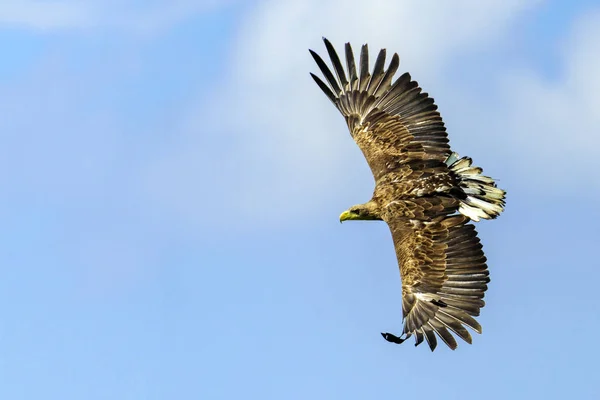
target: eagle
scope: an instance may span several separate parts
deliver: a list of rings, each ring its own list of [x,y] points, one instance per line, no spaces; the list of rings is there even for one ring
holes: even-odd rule
[[[313,79],[344,117],[352,137],[361,150],[374,176],[375,186],[372,197],[368,202],[350,207],[340,215],[340,222],[351,220],[385,221],[390,229],[399,266],[402,288],[403,332],[400,336],[390,333],[381,333],[387,341],[400,344],[413,335],[416,346],[426,341],[432,352],[437,346],[437,336],[452,350],[458,348],[454,334],[471,345],[472,338],[466,326],[479,334],[482,326],[475,320],[484,304],[484,294],[490,281],[485,254],[472,222],[496,218],[504,209],[506,192],[498,187],[492,178],[482,175],[483,169],[474,166],[470,157],[461,157],[450,148],[445,126],[433,98],[423,91],[407,72],[393,80],[399,66],[399,56],[395,53],[385,69],[386,49],[380,51],[370,73],[368,44],[363,45],[357,66],[351,45],[345,44],[346,71],[331,42],[322,38],[333,67],[332,71],[316,52],[309,50],[325,80],[311,73]]]

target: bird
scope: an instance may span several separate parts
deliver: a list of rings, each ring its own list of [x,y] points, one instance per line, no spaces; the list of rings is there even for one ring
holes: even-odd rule
[[[434,101],[407,72],[394,79],[399,66],[399,56],[395,52],[386,68],[386,48],[379,51],[371,73],[369,69],[369,52],[367,44],[362,45],[357,65],[350,42],[345,44],[345,68],[329,40],[322,38],[333,69],[313,50],[308,49],[324,78],[310,73],[315,82],[343,116],[353,139],[363,153],[375,180],[374,192],[368,202],[350,207],[339,216],[340,222],[357,220],[384,221],[390,229],[400,272],[402,290],[403,334],[380,333],[389,342],[400,344],[414,335],[416,346],[426,341],[432,352],[437,348],[438,337],[453,351],[458,345],[455,336],[472,345],[472,338],[467,327],[481,335],[482,329],[476,319],[485,303],[483,299],[490,279],[483,248],[474,226],[475,221],[495,219],[504,211],[506,192],[498,187],[493,179],[482,174],[482,168],[476,167],[470,157],[462,157],[451,150],[445,125]]]

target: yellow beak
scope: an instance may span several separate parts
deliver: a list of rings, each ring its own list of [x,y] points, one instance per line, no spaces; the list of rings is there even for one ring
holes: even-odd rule
[[[352,219],[352,215],[349,210],[347,210],[340,214],[339,219],[341,224],[344,220]]]

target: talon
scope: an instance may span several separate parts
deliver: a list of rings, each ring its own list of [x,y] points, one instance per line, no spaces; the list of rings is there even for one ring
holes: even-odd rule
[[[390,333],[381,333],[382,337],[387,341],[392,343],[401,344],[409,337],[403,339],[397,336]]]

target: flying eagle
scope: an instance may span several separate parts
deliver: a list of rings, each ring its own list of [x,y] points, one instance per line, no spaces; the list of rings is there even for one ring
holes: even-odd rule
[[[458,346],[452,333],[471,344],[472,338],[466,326],[481,334],[481,326],[473,317],[478,316],[484,304],[483,297],[490,279],[483,250],[472,221],[495,218],[504,210],[505,191],[497,188],[493,179],[482,175],[482,169],[474,166],[470,157],[460,157],[450,149],[445,126],[434,102],[406,72],[394,81],[394,76],[399,66],[399,57],[395,53],[385,69],[386,49],[380,51],[371,74],[369,70],[368,45],[362,46],[358,68],[349,42],[345,46],[346,72],[331,42],[323,38],[333,69],[333,73],[317,53],[310,51],[327,83],[311,73],[315,81],[344,117],[352,137],[363,153],[375,179],[375,187],[371,200],[364,204],[352,206],[340,215],[340,222],[348,220],[384,220],[388,225],[392,234],[402,282],[403,331],[401,337],[388,333],[381,333],[388,342],[399,343],[414,335],[417,346],[425,340],[433,352],[437,345],[436,335],[453,350]]]

